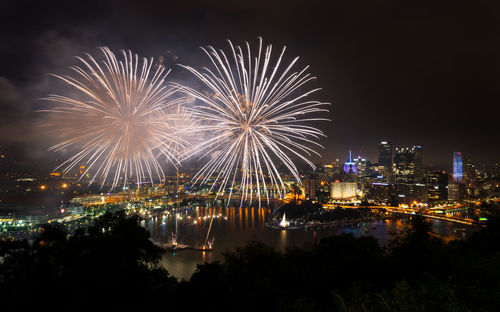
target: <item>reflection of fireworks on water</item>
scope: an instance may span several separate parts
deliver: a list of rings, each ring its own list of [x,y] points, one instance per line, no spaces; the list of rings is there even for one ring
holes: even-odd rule
[[[268,184],[273,186],[281,198],[286,188],[275,162],[277,160],[282,163],[296,180],[301,181],[292,157],[298,158],[315,168],[309,157],[313,154],[319,155],[310,145],[321,146],[315,141],[324,135],[321,131],[309,124],[313,121],[326,120],[309,115],[320,112],[329,112],[324,107],[327,103],[304,99],[319,88],[302,93],[298,90],[315,78],[306,73],[308,66],[297,72],[292,72],[293,67],[299,58],[295,58],[288,66],[280,69],[284,48],[275,64],[271,64],[271,45],[267,46],[262,54],[262,41],[259,37],[259,47],[257,57],[252,58],[249,43],[246,44],[246,53],[238,46],[234,47],[230,41],[231,54],[228,58],[222,50],[218,51],[211,47],[203,49],[212,62],[213,68],[206,68],[202,71],[186,66],[209,90],[212,96],[189,87],[175,84],[180,90],[202,101],[204,105],[195,108],[193,112],[204,124],[197,129],[207,131],[214,136],[196,146],[195,152],[201,152],[201,157],[211,157],[194,178],[195,182],[207,183],[212,177],[214,184],[219,183],[217,194],[228,190],[230,194],[239,187],[242,202],[257,197],[260,204],[261,194],[269,199],[270,191]]]
[[[56,76],[73,89],[71,96],[51,95],[45,99],[58,104],[44,112],[51,113],[51,121],[46,125],[57,134],[61,142],[53,146],[50,150],[78,149],[73,155],[58,167],[66,172],[81,164],[85,165],[85,174],[92,174],[92,182],[99,179],[104,183],[108,177],[112,177],[112,187],[116,186],[122,177],[124,185],[133,178],[139,183],[148,179],[152,184],[156,176],[163,180],[164,176],[159,159],[165,157],[166,161],[176,165],[180,162],[175,151],[188,145],[175,125],[178,120],[186,116],[185,112],[174,109],[183,99],[169,100],[174,91],[163,84],[168,73],[162,66],[153,67],[153,60],[144,58],[140,61],[138,55],[122,51],[123,60],[118,60],[114,53],[107,48],[101,48],[105,59],[101,62],[96,61],[89,53],[85,59],[78,57],[83,65],[71,67],[75,76]]]

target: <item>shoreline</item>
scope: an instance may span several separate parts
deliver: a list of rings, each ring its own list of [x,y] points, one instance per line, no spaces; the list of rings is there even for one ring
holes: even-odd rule
[[[357,223],[366,222],[373,222],[391,218],[394,216],[389,216],[385,217],[379,217],[365,218],[346,220],[339,220],[324,222],[314,221],[310,221],[307,223],[298,224],[285,227],[280,226],[278,222],[276,221],[272,223],[267,221],[264,223],[265,227],[270,229],[277,230],[304,230],[318,228],[327,228],[335,226],[342,224],[345,226],[353,225]],[[294,222],[292,219],[290,222]]]

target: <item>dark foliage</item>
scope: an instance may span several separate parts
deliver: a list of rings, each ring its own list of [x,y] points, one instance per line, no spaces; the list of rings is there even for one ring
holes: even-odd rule
[[[0,297],[9,298],[8,302],[18,307],[48,305],[71,303],[73,307],[91,307],[97,304],[101,307],[104,301],[108,307],[132,306],[139,305],[142,300],[156,300],[155,294],[159,296],[169,292],[169,288],[176,283],[158,264],[162,251],[149,240],[149,233],[139,225],[137,217],[126,217],[120,213],[105,215],[88,228],[78,230],[71,238],[57,226],[47,225],[38,239],[30,245],[26,242],[2,242],[0,249],[3,259],[0,274],[1,282]]]
[[[293,248],[283,254],[262,243],[254,242],[227,254],[223,263],[216,262],[199,265],[189,281],[178,282],[159,265],[161,250],[151,243],[148,232],[139,226],[137,218],[114,213],[99,219],[95,225],[69,236],[56,226],[47,226],[39,239],[32,244],[21,241],[0,243],[0,296],[3,302],[19,307],[30,306],[60,306],[66,309],[137,308],[146,309],[151,308],[216,311],[476,311],[500,311],[500,219],[492,217],[488,228],[473,234],[468,240],[445,244],[431,232],[428,224],[423,219],[413,218],[408,233],[389,250],[382,249],[373,237],[354,238],[350,235],[333,236],[322,240],[310,250]]]

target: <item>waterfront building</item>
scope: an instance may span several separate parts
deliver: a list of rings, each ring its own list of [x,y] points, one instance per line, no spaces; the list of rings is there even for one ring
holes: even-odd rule
[[[427,178],[428,192],[428,200],[431,201],[447,200],[448,196],[448,175],[443,171],[438,171],[434,172],[430,172]]]
[[[417,183],[413,184],[395,184],[396,195],[398,203],[403,204],[410,204],[414,202],[424,203],[428,201],[428,186],[424,184]]]
[[[335,181],[335,182],[331,184],[331,198],[335,200],[344,200],[355,199],[357,195],[357,183],[355,182],[345,182]]]
[[[391,188],[389,184],[388,183],[380,182],[373,182],[367,194],[367,198],[371,201],[378,203],[386,204],[389,202],[391,195]]]
[[[411,192],[411,199],[412,201],[416,201],[420,203],[427,203],[428,201],[428,186],[425,184],[420,183],[416,183],[412,185]]]

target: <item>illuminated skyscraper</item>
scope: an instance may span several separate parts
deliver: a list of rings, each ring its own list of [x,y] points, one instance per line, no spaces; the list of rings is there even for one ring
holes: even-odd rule
[[[448,184],[448,175],[443,171],[436,171],[438,172],[433,172],[428,175],[427,180],[427,184],[429,188],[428,191],[429,193],[427,198],[431,201],[446,200],[448,197],[448,192],[447,188]]]
[[[464,185],[461,183],[452,181],[448,183],[448,200],[453,201],[459,201],[463,199],[464,191]]]
[[[414,183],[415,167],[415,156],[412,149],[406,147],[401,148],[396,148],[396,151],[394,159],[394,166],[395,184],[410,184]]]
[[[422,146],[414,146],[411,148],[407,147],[397,148],[394,159],[394,166],[395,184],[406,184],[421,183],[423,178],[423,163]]]
[[[414,157],[414,183],[418,183],[422,182],[423,176],[423,153],[422,146],[413,146],[412,150]]]
[[[393,157],[393,148],[391,143],[386,141],[383,141],[378,144],[378,164],[385,167],[386,169],[387,167],[390,173],[392,171]]]
[[[463,182],[467,188],[472,188],[476,187],[476,169],[474,165],[471,160],[467,158],[462,158],[463,164],[463,168],[462,166],[463,172]]]
[[[461,152],[454,152],[453,157],[453,181],[458,183],[462,183],[463,177],[463,169],[462,156]]]
[[[307,176],[302,180],[302,189],[303,187],[302,193],[305,197],[307,199],[314,199],[316,191],[317,186],[319,185],[319,181],[313,177]]]
[[[357,174],[356,164],[354,161],[353,163],[351,151],[349,151],[349,158],[344,164],[344,169],[345,173],[351,173],[355,175]]]
[[[353,159],[353,161],[356,165],[356,169],[357,175],[358,177],[363,178],[367,176],[367,169],[369,165],[369,161],[365,158],[363,158],[360,156],[356,157],[358,158]]]

